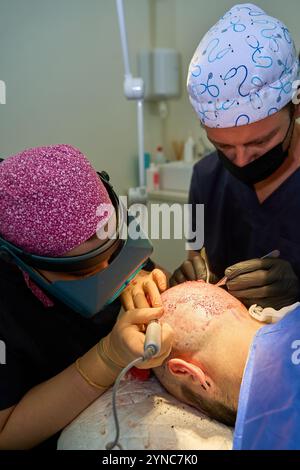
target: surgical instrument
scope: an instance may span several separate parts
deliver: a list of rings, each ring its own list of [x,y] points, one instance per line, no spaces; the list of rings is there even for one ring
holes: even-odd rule
[[[280,255],[280,251],[278,250],[273,250],[273,251],[267,254],[260,258],[260,259],[271,258],[278,258]],[[216,284],[216,287],[220,287],[226,285],[228,278],[229,277],[225,276]]]
[[[113,396],[112,400],[113,404],[113,414],[115,423],[116,431],[116,435],[114,441],[107,444],[106,447],[107,450],[111,450],[116,447],[123,451],[121,444],[119,443],[120,429],[119,422],[117,414],[116,401],[116,396],[119,385],[122,379],[127,373],[131,368],[141,363],[150,359],[159,353],[161,348],[161,326],[158,320],[153,320],[147,325],[144,347],[144,355],[138,358],[133,361],[127,366],[122,370],[117,378],[113,388]]]

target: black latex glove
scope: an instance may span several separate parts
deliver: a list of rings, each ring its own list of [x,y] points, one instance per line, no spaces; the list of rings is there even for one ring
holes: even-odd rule
[[[171,287],[184,282],[189,281],[202,280],[207,281],[207,271],[205,261],[201,255],[196,255],[191,260],[187,260],[182,263],[180,267],[176,269],[171,277],[169,282]],[[215,283],[219,280],[210,270],[209,275],[209,283]]]
[[[289,262],[278,258],[267,258],[265,259],[254,259],[238,263],[227,268],[225,274],[228,279],[226,284],[229,293],[237,298],[249,308],[252,304],[257,304],[264,308],[271,307],[277,310],[281,308],[294,303],[300,299],[300,289],[299,280]]]

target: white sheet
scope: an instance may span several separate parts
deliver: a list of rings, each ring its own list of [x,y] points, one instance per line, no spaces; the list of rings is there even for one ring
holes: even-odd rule
[[[155,377],[144,382],[133,379],[122,380],[118,394],[118,414],[120,422],[120,442],[124,450],[197,450],[228,450],[232,449],[233,430],[219,423],[208,418],[193,408],[180,402],[163,389]],[[107,443],[114,440],[115,430],[112,412],[112,389],[110,389],[78,416],[62,433],[58,442],[58,450],[99,450],[104,449]]]

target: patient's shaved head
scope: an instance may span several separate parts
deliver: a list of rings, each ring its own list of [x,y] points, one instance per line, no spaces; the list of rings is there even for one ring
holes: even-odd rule
[[[164,312],[160,322],[167,323],[173,328],[175,335],[173,349],[182,353],[187,352],[198,351],[201,343],[208,333],[212,320],[216,320],[225,313],[231,312],[234,316],[244,315],[248,315],[247,309],[235,298],[222,289],[211,284],[206,283],[203,281],[191,281],[176,286],[168,290],[162,294]]]
[[[164,313],[160,319],[161,323],[168,323],[174,331],[174,339],[171,353],[162,365],[154,370],[156,376],[168,391],[179,399],[196,407],[211,417],[228,424],[234,423],[238,395],[244,366],[248,350],[247,341],[249,314],[244,305],[222,288],[200,281],[191,281],[175,286],[162,294]],[[236,366],[241,363],[241,367]]]

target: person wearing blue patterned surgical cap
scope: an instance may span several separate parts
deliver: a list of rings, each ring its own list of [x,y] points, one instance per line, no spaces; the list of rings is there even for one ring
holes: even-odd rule
[[[215,283],[226,274],[228,291],[248,306],[254,304],[277,309],[292,304],[300,299],[300,191],[300,125],[295,121],[300,115],[300,108],[297,98],[297,90],[299,71],[299,60],[293,40],[287,27],[280,21],[253,4],[239,4],[234,6],[205,34],[196,50],[189,67],[187,85],[190,101],[210,141],[214,144],[216,151],[199,161],[194,168],[189,199],[193,209],[193,231],[196,227],[196,204],[205,204],[204,248],[200,253],[192,247],[188,259],[171,276],[171,285],[194,279],[206,279],[208,265],[210,269],[210,279]],[[259,259],[274,250],[279,250],[280,257]]]
[[[294,93],[293,82],[297,79],[299,63],[294,43],[286,26],[278,20],[269,16],[262,10],[250,4],[236,6],[223,16],[219,22],[207,32],[197,48],[190,65],[187,84],[190,100],[203,125],[214,128],[226,128],[244,126],[264,119],[279,111],[291,101]]]

